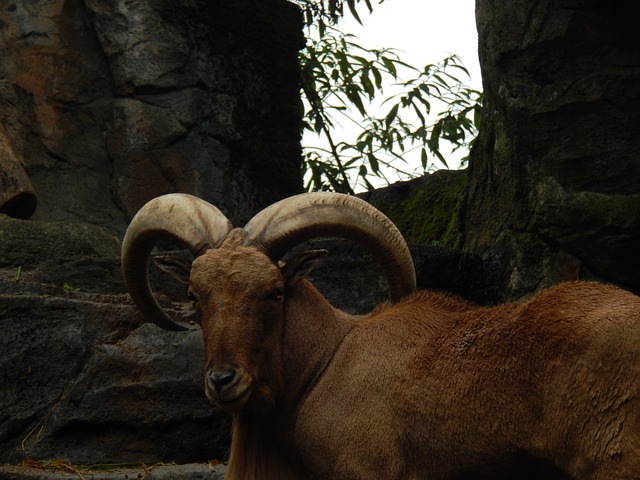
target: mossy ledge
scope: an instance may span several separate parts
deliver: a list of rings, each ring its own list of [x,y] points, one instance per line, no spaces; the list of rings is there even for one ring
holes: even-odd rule
[[[362,194],[361,197],[383,211],[396,225],[410,244],[420,244],[439,245],[452,248],[457,248],[460,242],[460,231],[458,221],[458,212],[463,193],[467,184],[467,170],[441,170],[406,182],[400,182],[385,188]]]

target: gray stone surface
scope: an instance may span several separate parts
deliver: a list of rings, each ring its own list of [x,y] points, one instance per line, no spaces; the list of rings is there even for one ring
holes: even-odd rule
[[[299,188],[299,113],[291,61],[301,32],[273,27],[282,19],[300,21],[287,2],[263,2],[248,19],[246,2],[51,2],[9,2],[0,9],[0,116],[2,145],[23,167],[38,198],[38,208],[29,222],[0,216],[0,463],[32,458],[64,458],[76,463],[173,461],[198,464],[227,455],[228,419],[208,406],[202,390],[203,348],[197,332],[176,335],[146,324],[124,290],[119,267],[119,239],[129,217],[148,198],[167,191],[191,191],[219,205],[239,225],[262,207]],[[585,1],[537,3],[533,12],[524,1],[480,0],[478,4],[481,55],[486,87],[485,122],[474,150],[461,203],[440,201],[459,189],[463,174],[445,172],[366,196],[395,220],[411,241],[420,287],[447,290],[485,304],[525,296],[551,283],[578,278],[598,278],[639,291],[640,251],[638,168],[638,54],[632,17],[612,6]],[[364,252],[340,242],[322,242],[333,253],[312,277],[335,305],[354,312],[365,312],[384,297],[384,280]],[[153,270],[152,282],[164,307],[188,320],[183,288]],[[444,203],[456,204],[435,222],[430,220]],[[274,52],[287,50],[286,59],[273,57]]]
[[[31,2],[7,1],[0,8],[0,211],[18,217],[102,225],[121,235],[133,214],[149,199],[173,191],[192,193],[216,203],[236,220],[245,222],[251,213],[287,195],[301,192],[299,132],[301,125],[297,54],[303,43],[301,15],[296,6],[285,0],[211,2],[207,0],[157,1],[66,1],[39,0]]]
[[[151,465],[147,467],[131,468],[96,469],[69,471],[64,469],[73,470],[73,466],[69,465],[65,467],[61,465],[57,468],[36,468],[8,466],[0,468],[0,480],[76,480],[80,479],[103,480],[129,480],[133,479],[156,480],[223,480],[225,469],[224,465],[192,464],[184,464],[182,465]]]
[[[615,283],[640,294],[640,138],[636,133],[640,120],[640,50],[638,46],[636,21],[620,2],[603,3],[586,0],[529,2],[525,0],[479,0],[476,4],[480,61],[483,75],[484,99],[481,131],[470,157],[469,178],[461,215],[464,250],[500,262],[503,298],[518,298],[560,281],[589,278]]]

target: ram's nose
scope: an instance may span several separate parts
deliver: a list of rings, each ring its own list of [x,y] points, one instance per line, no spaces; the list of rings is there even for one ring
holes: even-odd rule
[[[207,397],[211,403],[230,413],[237,411],[242,408],[251,395],[252,389],[252,377],[241,367],[237,367],[226,365],[214,367],[208,370],[205,376],[205,392]]]
[[[215,368],[209,373],[208,378],[209,383],[211,388],[213,389],[220,395],[221,390],[226,386],[232,383],[236,375],[236,370],[231,367]]]

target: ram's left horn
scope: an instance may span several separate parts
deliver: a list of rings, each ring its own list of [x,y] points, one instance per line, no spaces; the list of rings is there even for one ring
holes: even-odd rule
[[[197,256],[209,248],[218,248],[233,226],[221,211],[206,201],[187,194],[168,194],[151,200],[143,206],[130,223],[124,238],[122,248],[122,268],[125,283],[134,302],[145,316],[161,328],[168,330],[188,330],[186,326],[175,321],[164,311],[155,298],[150,287],[148,275],[148,260],[152,250],[162,238],[173,238],[186,246],[193,255]]]

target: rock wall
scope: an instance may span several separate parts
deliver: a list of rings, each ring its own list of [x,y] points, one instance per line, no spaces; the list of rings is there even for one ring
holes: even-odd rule
[[[167,1],[38,0],[33,2],[7,1],[0,6],[0,190],[0,212],[17,217],[97,224],[122,234],[130,217],[150,198],[173,191],[193,193],[215,203],[239,222],[273,201],[301,191],[299,134],[301,126],[297,52],[302,46],[301,15],[295,6],[283,0],[225,2],[204,0]]]
[[[130,301],[122,283],[119,258],[120,240],[130,217],[150,198],[174,191],[193,193],[217,205],[239,226],[255,212],[281,198],[301,191],[300,162],[301,104],[299,94],[297,51],[303,46],[302,21],[298,8],[285,0],[237,1],[196,0],[168,1],[35,0],[30,2],[10,1],[0,3],[0,333],[0,463],[25,458],[68,458],[75,462],[168,461],[199,461],[225,457],[228,446],[228,419],[210,407],[202,393],[203,345],[197,333],[175,337],[145,324]],[[183,287],[166,283],[165,304],[171,308],[170,295],[183,300]]]
[[[23,221],[0,215],[0,333],[0,379],[0,463],[15,462],[26,457],[44,459],[71,459],[76,463],[154,462],[159,460],[184,462],[225,457],[228,441],[227,418],[210,407],[202,393],[202,380],[204,373],[204,348],[200,332],[176,336],[146,324],[130,301],[122,280],[119,257],[120,241],[103,228],[89,225],[71,229],[57,222]],[[57,255],[49,254],[52,247]]]
[[[225,457],[228,446],[228,420],[207,405],[202,386],[204,351],[198,333],[172,334],[148,325],[133,306],[123,286],[119,262],[120,238],[128,218],[148,198],[169,191],[190,191],[220,206],[237,226],[267,203],[299,190],[299,113],[295,53],[301,42],[298,13],[287,1],[152,1],[38,0],[31,2],[8,1],[0,5],[0,180],[5,192],[0,211],[29,221],[0,216],[0,445],[0,463],[25,458],[65,458],[77,463],[178,461],[191,462]],[[631,18],[613,3],[564,1],[478,0],[478,21],[486,97],[484,123],[467,172],[442,172],[363,196],[390,216],[411,242],[420,287],[449,290],[484,304],[522,297],[550,283],[579,277],[609,280],[638,291],[639,251],[638,99],[640,60]],[[359,313],[381,299],[385,289],[378,270],[361,251],[323,243],[342,255],[314,273],[314,280],[336,305]],[[183,288],[154,270],[151,277],[163,306],[188,319]]]
[[[590,0],[543,1],[532,3],[525,0],[476,0],[480,55],[485,95],[481,132],[471,155],[468,187],[461,217],[464,250],[501,263],[500,286],[504,298],[518,298],[559,281],[590,278],[617,283],[640,294],[640,138],[637,133],[640,116],[640,43],[634,18],[621,2],[598,2]]]

